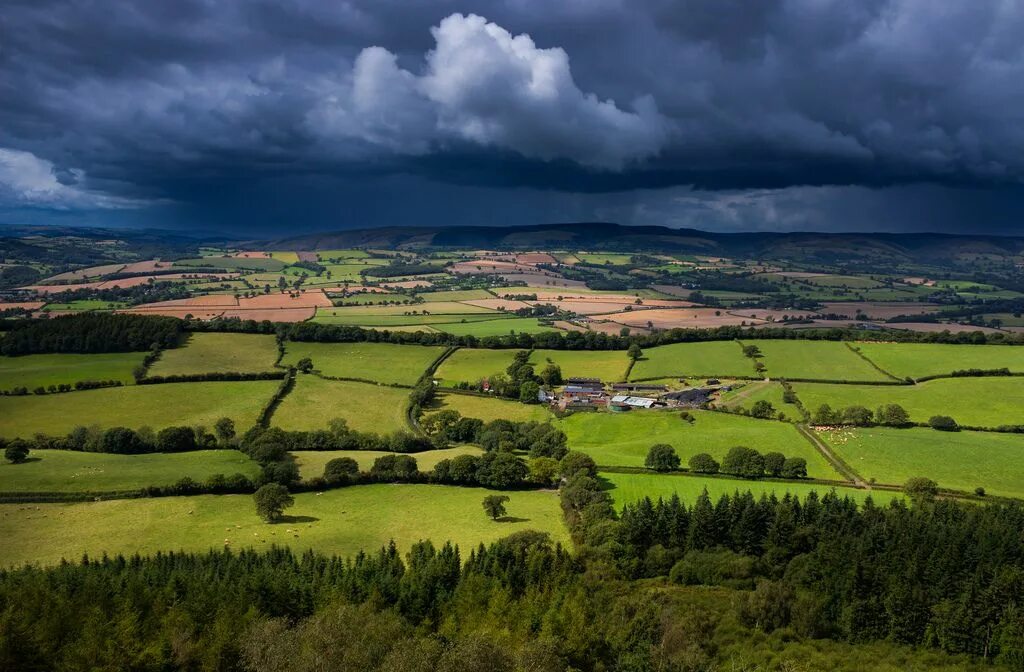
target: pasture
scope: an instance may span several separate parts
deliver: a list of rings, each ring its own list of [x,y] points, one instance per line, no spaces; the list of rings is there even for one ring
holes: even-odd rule
[[[0,438],[29,437],[35,434],[62,435],[79,425],[105,428],[117,426],[136,428],[147,426],[157,429],[177,425],[202,425],[210,429],[218,418],[226,416],[234,420],[239,432],[243,432],[256,422],[260,409],[272,397],[281,382],[270,381],[180,383],[120,387],[38,396],[18,396],[0,397]]]
[[[898,377],[920,378],[927,376],[948,374],[956,370],[976,369],[989,370],[1006,368],[1015,373],[1024,372],[1024,347],[995,345],[964,345],[916,343],[886,343],[865,342],[854,344],[862,353],[881,368]]]
[[[783,340],[746,340],[743,345],[756,345],[764,356],[759,359],[767,368],[767,374],[773,378],[812,379],[820,380],[887,381],[891,379],[848,348],[844,342],[832,341]]]
[[[712,502],[717,501],[721,496],[749,492],[756,498],[774,495],[780,498],[788,493],[803,500],[810,492],[816,492],[820,498],[833,491],[840,497],[849,497],[861,503],[870,495],[876,505],[884,505],[896,498],[903,498],[900,493],[881,490],[871,491],[849,487],[832,487],[819,484],[775,481],[755,481],[717,477],[707,478],[684,475],[645,473],[622,473],[603,472],[598,475],[605,484],[614,501],[617,510],[627,504],[649,496],[655,502],[658,498],[669,499],[675,494],[686,504],[693,504],[706,488]]]
[[[251,495],[172,497],[65,504],[0,504],[0,566],[9,567],[25,563],[56,564],[63,558],[76,562],[82,555],[151,554],[160,551],[182,550],[199,552],[214,548],[267,548],[273,544],[289,546],[299,552],[309,549],[346,556],[365,550],[371,553],[393,540],[404,553],[417,541],[430,539],[438,546],[450,539],[465,554],[477,546],[526,529],[544,531],[565,545],[569,542],[562,518],[557,494],[550,491],[509,491],[508,518],[497,522],[488,519],[481,507],[483,497],[496,492],[483,489],[433,485],[377,484],[295,495],[295,505],[286,511],[288,518],[277,524],[264,524],[256,515]]]
[[[454,335],[472,335],[480,337],[508,335],[514,333],[541,333],[558,331],[556,328],[542,324],[535,318],[523,318],[509,317],[505,318],[495,317],[494,319],[486,320],[439,323],[433,325],[435,329]],[[503,313],[494,311],[498,316]]]
[[[483,289],[472,289],[468,290],[456,290],[434,291],[423,292],[417,293],[417,297],[427,302],[453,302],[473,300],[492,299],[494,295]]]
[[[734,341],[710,341],[708,342],[671,344],[643,350],[643,356],[633,367],[630,373],[630,381],[643,380],[666,377],[703,376],[732,377],[751,377],[755,375],[752,361],[743,355],[740,345]]]
[[[290,453],[295,457],[299,467],[301,478],[306,480],[323,475],[325,465],[332,459],[343,457],[349,457],[356,460],[361,471],[369,471],[376,459],[383,456],[395,454],[387,451],[353,450],[336,450],[332,451],[294,451]],[[418,469],[425,472],[431,471],[440,461],[453,458],[465,454],[478,455],[483,453],[480,449],[468,446],[456,447],[408,454],[416,460]]]
[[[643,467],[650,446],[659,443],[673,445],[685,466],[689,458],[704,451],[720,461],[732,446],[747,446],[763,453],[777,451],[789,457],[801,457],[807,460],[808,477],[834,479],[842,478],[817,451],[791,424],[708,411],[690,411],[697,420],[692,424],[680,418],[679,413],[667,411],[634,411],[623,414],[600,412],[580,412],[557,421],[559,428],[567,435],[569,448],[590,454],[599,466]]]
[[[576,351],[539,349],[532,352],[529,361],[539,373],[550,361],[560,366],[563,378],[576,377],[587,377],[598,378],[605,382],[616,382],[624,380],[629,362],[626,350],[594,351],[580,350]]]
[[[484,378],[499,373],[504,374],[507,368],[512,361],[516,350],[506,349],[483,349],[459,348],[442,362],[435,374],[435,379],[439,379],[442,385],[450,387],[460,382],[474,383]]]
[[[499,419],[504,419],[520,422],[533,421],[542,422],[550,420],[552,416],[545,406],[537,404],[523,404],[515,401],[492,397],[452,393],[441,393],[428,412],[433,412],[450,409],[458,411],[463,417],[477,418],[487,422]]]
[[[377,307],[366,307],[357,306],[338,308],[319,308],[313,321],[328,324],[340,324],[358,326],[387,328],[395,326],[457,324],[464,323],[487,322],[508,318],[493,311],[482,313],[461,315],[441,314],[417,315],[368,314],[364,311]]]
[[[783,400],[784,389],[779,382],[752,381],[745,383],[740,383],[731,391],[722,394],[715,405],[729,409],[743,408],[748,410],[757,402],[762,400],[771,403],[776,410],[784,412],[791,419],[800,419],[799,409],[793,404],[786,404]]]
[[[350,428],[358,431],[385,434],[407,429],[405,414],[409,390],[359,382],[327,380],[313,375],[299,374],[294,388],[284,399],[272,417],[272,424],[286,430],[312,430],[327,429],[331,419],[342,418],[347,421]]]
[[[133,381],[132,371],[142,363],[146,353],[134,353],[66,354],[40,354],[11,357],[0,356],[0,391],[22,386],[32,390],[40,386],[67,384],[89,380],[117,380],[127,384]]]
[[[283,261],[278,259],[258,257],[237,257],[209,256],[207,257],[177,260],[173,262],[173,267],[180,268],[185,272],[189,272],[197,268],[207,268],[224,269],[229,271],[242,270],[248,270],[268,272],[276,272],[282,270],[287,264]]]
[[[157,361],[149,368],[148,376],[189,375],[222,372],[257,373],[273,371],[278,352],[275,337],[271,335],[255,334],[205,333],[191,333],[186,344],[180,347],[163,351]]]
[[[836,430],[819,433],[847,463],[867,479],[873,478],[882,483],[901,484],[911,477],[923,476],[935,480],[941,487],[970,492],[981,486],[990,494],[1024,498],[1024,462],[1020,459],[1024,451],[1024,435],[978,432],[941,432],[926,428],[899,429],[876,427]]]
[[[29,462],[17,465],[0,462],[0,492],[96,492],[134,490],[149,486],[168,486],[186,476],[201,482],[216,474],[228,476],[239,473],[254,479],[259,474],[259,465],[237,450],[204,450],[181,453],[162,453],[135,455],[123,455],[57,450],[32,450]]]
[[[885,403],[895,403],[905,407],[913,422],[927,422],[933,415],[949,415],[962,425],[981,427],[994,427],[1006,424],[1021,424],[1024,420],[1021,410],[1024,405],[1024,377],[983,377],[979,378],[941,378],[913,385],[880,386],[815,383],[795,383],[793,387],[804,406],[812,413],[822,404],[830,404],[834,409],[855,405],[860,405],[872,410]]]
[[[445,348],[441,346],[397,345],[385,343],[331,343],[287,342],[285,355],[281,362],[286,365],[294,365],[301,359],[307,357],[312,360],[315,370],[328,377],[361,379],[390,384],[413,385],[433,362],[444,352]]]

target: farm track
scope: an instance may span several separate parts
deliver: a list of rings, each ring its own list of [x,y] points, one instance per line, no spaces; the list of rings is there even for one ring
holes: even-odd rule
[[[856,471],[834,453],[829,446],[818,437],[805,424],[796,424],[795,427],[836,470],[859,488],[866,488],[869,486]]]

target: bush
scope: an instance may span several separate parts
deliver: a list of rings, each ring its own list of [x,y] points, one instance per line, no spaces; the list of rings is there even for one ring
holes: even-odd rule
[[[718,462],[712,458],[711,454],[705,453],[699,453],[689,458],[688,465],[691,472],[698,473],[713,474],[719,472],[720,466]]]
[[[382,456],[376,459],[370,470],[370,474],[376,481],[389,481],[410,479],[418,472],[417,461],[412,456],[395,454]]]
[[[753,417],[763,419],[768,419],[775,416],[776,412],[772,404],[766,400],[759,400],[753,404],[750,411],[750,415]]]
[[[957,422],[950,416],[938,415],[930,417],[928,424],[934,429],[941,431],[959,431],[960,428]]]
[[[929,502],[934,500],[938,493],[938,486],[936,482],[930,479],[923,477],[914,477],[907,480],[903,487],[903,492],[916,503]]]
[[[182,452],[196,450],[196,438],[194,430],[189,427],[168,427],[158,432],[156,440],[156,447],[159,452]]]
[[[15,439],[7,444],[4,451],[5,458],[12,464],[21,464],[27,461],[30,450],[28,442],[21,439]]]
[[[753,581],[755,560],[732,551],[724,550],[703,551],[691,550],[670,569],[669,578],[671,582],[684,585],[699,585],[724,586],[735,589],[750,589],[754,587]]]
[[[575,451],[570,451],[560,460],[560,470],[563,478],[569,478],[581,472],[588,476],[596,476],[597,471],[595,462],[590,456],[584,453]]]
[[[357,461],[349,457],[341,457],[332,459],[325,464],[323,477],[327,483],[337,483],[346,481],[351,477],[359,473],[359,467]]]
[[[677,470],[680,465],[680,459],[673,447],[667,444],[655,444],[650,448],[645,461],[645,466],[650,469],[660,472],[667,472]]]

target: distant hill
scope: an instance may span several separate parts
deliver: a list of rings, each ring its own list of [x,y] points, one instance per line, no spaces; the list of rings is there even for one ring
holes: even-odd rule
[[[904,261],[939,263],[961,262],[980,257],[1010,257],[1024,254],[1024,238],[983,235],[962,235],[923,233],[824,233],[806,232],[784,233],[720,233],[652,226],[638,227],[599,222],[582,222],[497,228],[477,226],[441,227],[393,227],[307,234],[269,242],[277,249],[314,250],[353,247],[378,247],[396,249],[416,249],[434,247],[451,247],[494,250],[557,248],[634,252],[686,253],[740,257],[826,262],[886,261],[890,263]]]

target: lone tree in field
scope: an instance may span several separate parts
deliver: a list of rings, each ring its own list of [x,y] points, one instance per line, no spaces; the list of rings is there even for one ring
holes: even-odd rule
[[[680,467],[680,459],[673,447],[667,444],[655,444],[650,448],[645,461],[645,466],[659,472],[666,472],[676,470]]]
[[[753,405],[750,411],[750,415],[755,418],[764,419],[768,419],[773,417],[776,415],[776,411],[773,405],[768,400],[758,400]]]
[[[29,453],[29,448],[28,443],[20,439],[15,439],[6,446],[4,453],[6,459],[13,464],[20,464],[27,461]]]
[[[269,483],[259,488],[254,494],[254,498],[257,514],[268,523],[280,520],[284,509],[290,507],[294,504],[294,499],[286,487],[277,483]]]
[[[314,366],[311,358],[307,357],[303,357],[297,362],[296,367],[300,372],[307,374],[313,370]]]
[[[507,512],[504,504],[511,499],[505,495],[488,495],[483,500],[482,504],[485,511],[495,522],[499,517],[505,516]]]
[[[643,352],[641,348],[637,343],[634,343],[629,346],[627,353],[628,357],[634,362],[638,360],[643,356]]]

